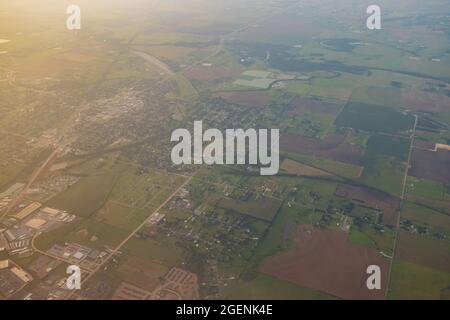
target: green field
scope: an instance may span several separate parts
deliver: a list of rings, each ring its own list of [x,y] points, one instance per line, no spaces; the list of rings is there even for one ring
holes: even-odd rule
[[[402,191],[402,187],[405,168],[405,164],[399,161],[397,158],[380,155],[381,156],[374,156],[370,158],[364,157],[364,170],[361,176],[360,181],[367,185],[395,195],[400,195]]]
[[[267,221],[271,221],[273,219],[280,207],[281,203],[280,201],[276,199],[263,197],[263,198],[257,200],[241,201],[233,199],[226,198],[222,198],[217,205],[225,209],[230,209],[239,213],[251,216],[260,219]]]
[[[431,228],[433,232],[443,232],[449,236],[450,236],[450,217],[449,215],[432,209],[428,207],[410,202],[406,202],[403,207],[402,212],[402,219],[413,221],[411,222],[420,226]]]
[[[407,191],[409,195],[416,197],[428,199],[433,200],[443,201],[450,200],[450,196],[447,191],[444,187],[442,183],[435,181],[417,178],[410,176],[407,179]]]
[[[407,161],[408,156],[410,147],[410,140],[402,137],[386,135],[379,134],[375,134],[370,137],[367,144],[367,148],[364,155],[367,160],[378,155],[383,155],[397,158],[401,161]]]
[[[314,167],[331,173],[341,177],[350,178],[358,178],[362,171],[362,167],[355,165],[350,164],[336,161],[328,159],[320,159],[311,156],[300,154],[286,153],[282,153],[287,157],[294,160]]]
[[[117,179],[120,175],[120,169],[105,172],[97,175],[93,175],[83,178],[78,182],[63,192],[50,199],[47,205],[53,207],[64,210],[81,217],[89,217],[104,205],[107,200],[114,185]]]
[[[412,129],[414,122],[414,117],[410,115],[407,115],[394,109],[388,107],[363,103],[350,102],[346,104],[343,110],[339,115],[335,122],[336,125],[342,127],[349,127],[366,131],[390,133],[395,133],[404,132]]]
[[[450,270],[450,261],[448,254],[450,251],[450,242],[446,239],[437,239],[427,235],[411,233],[412,232],[400,231],[398,238],[398,247],[397,254],[400,259],[435,269],[445,271]]]
[[[389,299],[438,299],[449,298],[448,293],[448,289],[450,286],[450,273],[437,270],[396,259],[393,265],[392,274],[391,289],[388,295]]]
[[[367,224],[364,224],[361,228],[352,224],[349,235],[349,241],[359,244],[367,246],[373,247],[387,255],[391,255],[393,250],[395,233],[390,229],[385,228],[381,231],[376,230],[374,227]]]
[[[248,281],[240,280],[234,280],[222,289],[224,299],[242,299],[247,300],[251,299],[270,300],[277,300],[284,299],[291,300],[295,299],[306,300],[312,300],[335,299],[334,297],[309,289],[305,288],[262,274],[258,273],[254,279]]]

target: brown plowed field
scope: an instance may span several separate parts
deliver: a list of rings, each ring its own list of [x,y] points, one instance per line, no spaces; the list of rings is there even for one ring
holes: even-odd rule
[[[428,141],[416,139],[414,141],[414,147],[419,149],[432,150],[435,148],[435,143],[430,141]]]
[[[429,111],[438,112],[443,112],[448,111],[448,107],[450,104],[450,98],[443,94],[421,91],[417,90],[413,90],[405,91],[407,90],[401,92],[401,103],[404,108],[408,110],[419,111],[424,111],[431,112]]]
[[[428,179],[438,181],[446,184],[450,184],[450,150],[438,149],[437,152],[418,149],[413,149],[411,165],[410,175],[420,178]]]
[[[347,233],[324,229],[318,229],[308,225],[301,225],[295,238],[297,246],[292,251],[268,258],[260,269],[264,273],[299,285],[331,294],[346,299],[383,299],[386,287],[389,261],[381,256],[375,249],[350,243],[347,239]],[[381,290],[368,290],[366,284],[367,276],[366,271],[369,265],[378,265],[381,269]]]

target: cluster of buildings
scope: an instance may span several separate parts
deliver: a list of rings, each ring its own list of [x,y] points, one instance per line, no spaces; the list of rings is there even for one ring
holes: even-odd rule
[[[33,238],[40,233],[52,230],[75,220],[76,216],[68,213],[65,211],[48,207],[42,207],[42,204],[38,202],[31,202],[25,205],[21,205],[21,209],[16,213],[6,216],[2,222],[3,228],[0,228],[0,251],[5,250],[11,255],[20,254],[24,254],[32,251],[31,244]]]
[[[190,272],[180,268],[173,267],[161,278],[160,283],[152,292],[126,282],[122,282],[111,297],[112,300],[160,300],[193,300],[199,298],[199,293],[198,278],[196,274]]]
[[[33,294],[22,289],[36,278],[41,279],[45,278],[45,281],[40,282],[34,290],[43,291],[37,296],[47,299],[51,298],[55,299],[60,298],[65,294],[64,285],[64,279],[58,275],[52,280],[45,277],[58,267],[63,262],[40,254],[25,270],[11,259],[15,256],[27,257],[35,252],[32,239],[42,233],[50,231],[72,222],[76,219],[75,215],[70,214],[66,211],[44,206],[39,202],[23,199],[16,205],[13,200],[26,186],[22,183],[16,183],[0,194],[0,296],[8,298],[21,299],[32,299]],[[53,297],[49,294],[53,292]],[[55,285],[58,290],[55,291]]]
[[[51,247],[47,252],[49,255],[67,262],[67,263],[78,266],[87,270],[92,270],[102,263],[108,256],[110,253],[104,250],[92,249],[86,246],[80,244],[74,243],[65,243],[64,245],[56,244]]]
[[[0,260],[0,294],[6,297],[9,297],[16,293],[33,280],[33,277],[19,266],[12,261],[8,259]]]

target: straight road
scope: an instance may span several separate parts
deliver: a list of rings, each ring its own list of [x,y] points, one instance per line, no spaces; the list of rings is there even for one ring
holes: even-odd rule
[[[395,236],[392,256],[391,258],[387,282],[387,287],[385,291],[385,298],[387,299],[390,289],[391,281],[391,275],[394,261],[396,254],[399,237],[400,226],[401,218],[401,213],[406,196],[406,188],[408,173],[411,165],[412,151],[413,151],[416,129],[418,122],[418,116],[414,114],[415,118],[415,122],[411,136],[411,140],[407,163],[403,179],[403,184],[399,209],[396,225]]]
[[[91,273],[82,280],[82,284],[85,283],[93,276],[122,248],[147,222],[148,218],[160,210],[176,196],[180,190],[190,183],[193,178],[194,178],[195,174],[193,174],[181,185],[156,209],[137,227],[119,244],[114,248],[107,258],[104,259],[102,263],[97,266]],[[67,297],[69,300],[75,293],[73,290]]]

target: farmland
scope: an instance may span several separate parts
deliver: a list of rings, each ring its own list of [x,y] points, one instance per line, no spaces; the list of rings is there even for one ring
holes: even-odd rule
[[[383,106],[353,102],[348,102],[336,120],[336,125],[342,127],[349,127],[362,130],[374,132],[395,133],[408,131],[413,128],[414,120],[412,116],[404,114],[391,108]]]
[[[327,292],[333,295],[348,299],[354,298],[377,299],[383,298],[383,292],[373,293],[366,289],[362,270],[364,265],[374,263],[382,267],[382,272],[387,272],[388,262],[378,255],[376,250],[366,248],[362,246],[348,244],[345,235],[337,232],[318,230],[306,225],[299,228],[295,237],[298,248],[268,259],[261,268],[262,272],[314,289]],[[334,268],[330,269],[324,266],[328,264],[333,264]],[[386,289],[386,282],[381,286]],[[311,276],[315,274],[321,276]]]
[[[329,159],[350,164],[358,165],[362,156],[363,150],[358,146],[347,144],[344,136],[337,134],[329,134],[325,139],[321,140],[286,134],[280,137],[280,146],[281,150],[291,153],[297,153],[310,154],[319,158]]]
[[[148,1],[78,1],[83,14],[80,30],[67,30],[64,3],[3,0],[0,12],[0,243],[0,265],[19,265],[35,279],[21,286],[2,275],[0,283],[14,286],[14,295],[0,293],[0,299],[70,299],[268,299],[450,299],[450,281],[450,89],[449,0],[381,1],[382,30],[366,29],[367,4],[360,0],[333,2],[322,0],[234,0],[226,1],[182,0]],[[279,129],[279,171],[274,176],[260,176],[261,164],[174,164],[172,135],[178,128],[191,132],[193,121],[201,121],[209,129]],[[82,291],[61,289],[68,263],[82,266]],[[369,290],[366,281],[370,264],[381,267],[381,289]],[[275,143],[270,155],[277,156]],[[45,263],[59,267],[45,269]]]
[[[411,175],[420,178],[435,180],[444,183],[450,183],[450,174],[448,170],[444,169],[449,167],[450,163],[450,151],[446,150],[438,150],[434,152],[430,151],[415,149],[413,153],[412,168]],[[433,163],[433,166],[429,165],[429,163]]]

